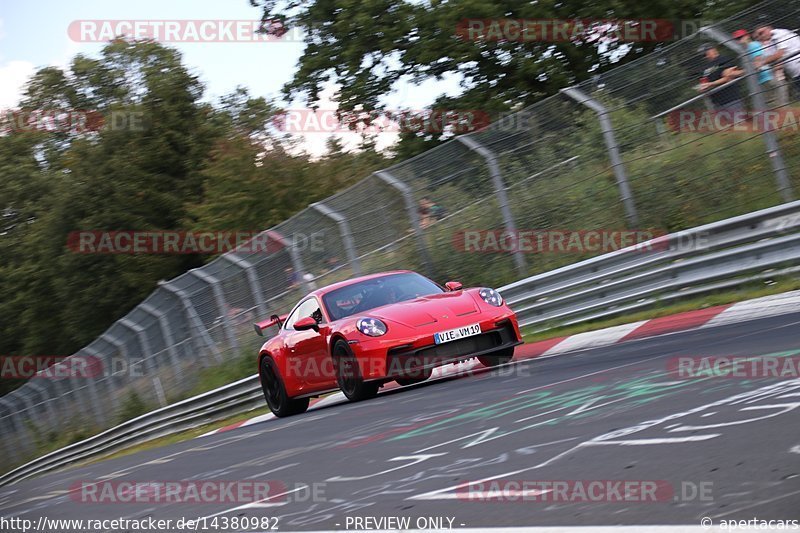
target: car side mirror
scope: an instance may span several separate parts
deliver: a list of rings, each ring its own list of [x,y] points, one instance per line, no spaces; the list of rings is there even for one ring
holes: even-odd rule
[[[463,287],[462,283],[455,281],[450,281],[445,284],[446,289],[451,292],[461,290]]]
[[[314,331],[319,332],[319,327],[315,319],[311,317],[305,317],[296,321],[293,327],[296,331],[301,331],[313,329]]]

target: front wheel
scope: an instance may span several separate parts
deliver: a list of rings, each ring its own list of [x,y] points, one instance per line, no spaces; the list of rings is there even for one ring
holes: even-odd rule
[[[339,387],[347,398],[352,401],[359,401],[371,398],[376,396],[380,385],[372,382],[365,382],[362,377],[357,360],[346,342],[342,340],[338,340],[333,347],[333,359],[337,382]]]
[[[486,367],[492,367],[505,364],[512,360],[514,353],[514,347],[510,347],[478,357],[479,362]]]
[[[309,398],[293,399],[288,396],[277,366],[272,358],[268,356],[262,359],[261,364],[261,378],[262,388],[268,405],[273,414],[277,417],[286,417],[301,413],[306,411],[309,405]]]

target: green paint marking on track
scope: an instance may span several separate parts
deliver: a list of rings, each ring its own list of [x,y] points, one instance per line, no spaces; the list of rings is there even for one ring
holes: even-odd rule
[[[602,414],[618,408],[628,409],[638,407],[673,395],[684,390],[688,386],[703,382],[709,384],[699,392],[705,394],[738,386],[747,389],[752,388],[756,382],[749,380],[726,379],[717,385],[711,385],[717,376],[698,377],[676,380],[671,372],[659,372],[609,385],[593,385],[560,393],[542,390],[504,400],[494,404],[451,416],[424,426],[390,437],[388,441],[401,440],[435,433],[447,429],[515,414],[524,415],[526,411],[541,411],[522,418],[534,418],[553,416],[506,432],[497,431],[490,438],[497,438],[544,425],[555,425],[568,420],[579,420]],[[786,357],[800,353],[797,349],[747,358],[754,359],[761,357]],[[575,414],[571,412],[586,406]]]

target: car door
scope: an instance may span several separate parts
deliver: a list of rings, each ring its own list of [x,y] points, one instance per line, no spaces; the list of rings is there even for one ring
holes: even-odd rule
[[[312,330],[296,331],[293,326],[299,319],[312,316],[318,324],[322,324],[324,319],[319,302],[315,297],[311,296],[300,303],[287,319],[284,325],[286,336],[287,369],[290,375],[297,377],[302,389],[307,392],[335,387],[335,378],[330,364],[326,336],[317,331]]]

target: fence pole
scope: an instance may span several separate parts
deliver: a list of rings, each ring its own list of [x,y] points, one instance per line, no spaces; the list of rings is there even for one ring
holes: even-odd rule
[[[26,417],[37,430],[39,429],[38,425],[35,422],[35,405],[32,398],[28,393],[27,387],[31,384],[27,383],[21,387],[16,389],[18,397],[21,397],[23,402],[27,406],[25,410],[27,417]]]
[[[355,276],[361,275],[361,267],[352,238],[352,234],[348,223],[345,217],[330,208],[321,202],[310,204],[310,207],[316,210],[325,216],[332,219],[337,223],[349,262]]]
[[[516,238],[517,236],[517,229],[512,215],[504,181],[494,153],[490,150],[467,135],[457,136],[456,139],[467,147],[485,159],[489,170],[495,192],[504,222],[504,226],[506,233]],[[518,245],[513,253],[514,262],[519,276],[525,276],[527,272],[526,264],[522,250],[521,251]]]
[[[133,367],[128,349],[125,343],[115,335],[107,331],[99,338],[102,339],[108,344],[115,347],[120,353],[125,360],[127,365],[126,370],[129,374],[130,378],[130,374],[129,370]]]
[[[430,277],[434,275],[432,266],[432,262],[425,242],[421,227],[418,209],[414,199],[413,194],[409,186],[394,176],[386,170],[376,171],[376,176],[392,187],[396,189],[402,194],[412,230],[414,233],[419,254],[425,269],[426,274]]]
[[[182,303],[190,323],[193,326],[206,348],[211,351],[219,363],[223,361],[222,355],[210,336],[187,294],[183,290],[173,286],[168,281],[161,281],[158,286],[175,295]]]
[[[575,87],[561,88],[561,92],[581,104],[586,106],[597,114],[617,184],[624,205],[628,227],[635,228],[639,225],[638,215],[633,195],[615,137],[613,128],[608,111],[600,102],[587,95]]]
[[[78,414],[82,416],[92,412],[99,408],[99,404],[94,389],[94,383],[92,379],[82,379],[73,372],[71,367],[66,367],[69,376],[66,380],[70,387],[74,402],[81,406]],[[84,425],[85,421],[79,418],[79,422]],[[84,396],[88,392],[88,402]]]
[[[67,406],[66,397],[69,392],[70,384],[63,381],[65,380],[57,380],[55,379],[51,381],[53,391],[55,395],[56,405],[56,409],[60,414],[64,413],[65,406]],[[54,368],[51,372],[55,372]]]
[[[229,309],[222,290],[221,283],[219,279],[205,272],[198,268],[189,271],[189,275],[193,275],[202,281],[210,285],[219,311],[221,314],[222,325],[224,326],[226,335],[230,346],[238,356],[239,351],[238,342],[229,315]]]
[[[27,381],[31,388],[37,391],[41,400],[41,404],[43,405],[48,417],[50,428],[54,430],[58,429],[58,423],[56,415],[52,405],[50,405],[50,400],[47,389],[46,389],[41,385],[35,382],[35,376],[34,379]]]
[[[153,353],[146,335],[145,329],[140,325],[127,318],[121,318],[118,322],[121,326],[130,330],[135,334],[140,345],[141,350],[146,362],[145,365],[149,371],[154,373],[157,372],[157,364],[153,357]]]
[[[91,356],[95,357],[101,361],[103,366],[103,376],[99,381],[105,382],[106,394],[108,399],[103,401],[103,403],[93,407],[96,415],[101,421],[106,422],[108,418],[106,410],[100,408],[100,405],[105,405],[107,401],[111,403],[112,413],[115,413],[119,406],[119,399],[116,393],[113,382],[113,359],[110,366],[104,358],[103,353],[89,345],[82,350]],[[95,394],[98,394],[96,388],[95,389]]]
[[[737,54],[741,59],[744,66],[746,81],[756,117],[766,110],[767,105],[757,79],[757,72],[753,65],[752,59],[745,46],[741,45],[732,38],[713,27],[703,27],[699,31]],[[774,132],[770,128],[765,128],[763,134],[766,151],[775,175],[778,190],[784,202],[789,202],[793,200],[794,196],[791,184],[789,180],[781,149]],[[766,123],[763,119],[760,123]]]
[[[263,317],[267,317],[267,311],[265,305],[263,292],[259,281],[256,275],[255,266],[250,262],[231,253],[221,254],[221,259],[226,261],[243,270],[246,276],[259,316]]]
[[[3,431],[7,438],[7,450],[9,457],[12,457],[15,461],[20,459],[20,447],[24,429],[17,418],[19,415],[15,407],[10,400],[4,397],[0,397],[0,405],[5,404],[7,407],[7,412],[8,424],[15,429],[8,432]],[[12,436],[17,436],[17,445],[14,445],[14,440]]]
[[[306,280],[306,273],[302,259],[302,258],[295,244],[294,238],[288,239],[282,234],[276,230],[267,230],[273,235],[276,240],[282,244],[289,254],[292,265],[292,267],[298,278],[298,283],[302,283],[306,285],[306,289],[309,293],[316,289],[316,286],[313,280]],[[264,316],[268,315],[270,310],[265,310]]]
[[[104,403],[100,400],[97,389],[97,381],[101,380],[105,371],[104,365],[101,365],[99,375],[86,375],[81,378],[77,376],[73,376],[72,380],[79,379],[83,379],[85,383],[82,388],[86,388],[90,397],[89,403],[97,424],[100,425],[106,421],[106,417],[104,408]],[[77,353],[83,352],[92,355],[86,347]],[[73,382],[72,386],[74,389],[77,385]],[[90,371],[97,367],[89,367]],[[112,406],[116,406],[116,402],[112,402]]]
[[[4,464],[9,469],[18,462],[17,447],[14,442],[12,425],[12,413],[8,412],[5,417],[0,417],[0,428],[3,428],[0,432],[4,442],[4,452],[5,462],[0,464]]]
[[[160,329],[169,354],[172,365],[176,370],[179,366],[179,360],[173,336],[166,317],[166,313],[149,304],[143,303],[138,307],[144,312],[156,318],[159,324]]]

